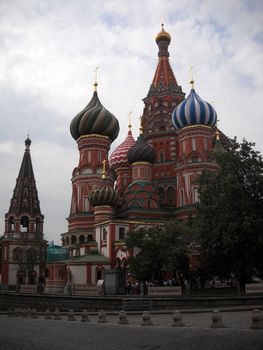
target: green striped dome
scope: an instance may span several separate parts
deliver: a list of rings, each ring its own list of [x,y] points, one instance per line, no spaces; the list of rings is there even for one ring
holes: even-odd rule
[[[116,117],[103,106],[100,101],[98,97],[97,91],[94,91],[93,97],[87,106],[79,113],[73,119],[70,126],[70,130],[72,137],[76,140],[80,137],[84,135],[91,134],[97,134],[107,136],[113,141],[117,138],[119,131],[119,123]]]
[[[93,190],[90,192],[89,197],[90,203],[94,206],[107,205],[114,206],[117,204],[118,200],[118,195],[114,188],[108,185],[104,185],[103,187]]]

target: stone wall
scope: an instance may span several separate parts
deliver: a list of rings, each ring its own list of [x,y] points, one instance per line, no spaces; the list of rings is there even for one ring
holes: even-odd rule
[[[42,295],[20,294],[9,292],[0,292],[0,311],[5,311],[9,308],[21,307],[24,308],[35,308],[39,311],[44,311],[47,307],[52,311],[57,307],[62,311],[67,311],[72,308],[75,311],[80,311],[86,309],[91,312],[96,312],[102,309],[106,311],[118,311],[122,309],[125,304],[125,300],[135,299],[132,303],[132,310],[139,310],[146,305],[146,301],[152,310],[170,310],[188,308],[215,308],[235,306],[263,305],[263,295],[257,296],[223,297],[204,297],[196,298],[184,297],[172,298],[144,297],[146,298],[138,297],[131,298],[118,296],[114,297],[92,297],[70,296],[70,297],[59,295]]]

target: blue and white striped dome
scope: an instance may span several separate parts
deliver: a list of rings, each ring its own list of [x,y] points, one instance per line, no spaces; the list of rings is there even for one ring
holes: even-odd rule
[[[188,97],[177,106],[175,108],[172,114],[172,121],[176,129],[178,130],[185,127],[193,125],[204,125],[213,127],[217,120],[217,116],[216,112],[212,106],[207,102],[203,100],[198,96],[193,88],[192,88]]]

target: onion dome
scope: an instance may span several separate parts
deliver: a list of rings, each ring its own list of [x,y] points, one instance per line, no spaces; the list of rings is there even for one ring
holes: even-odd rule
[[[104,205],[115,206],[117,203],[118,199],[118,195],[114,188],[107,184],[102,187],[91,191],[89,195],[89,199],[92,206],[99,206]]]
[[[170,44],[171,39],[171,35],[167,32],[164,30],[164,24],[161,25],[162,27],[161,31],[157,34],[156,39],[155,38],[157,45],[159,41],[164,40],[169,42]]]
[[[135,144],[135,141],[133,137],[131,129],[131,125],[129,125],[129,129],[128,134],[123,142],[115,149],[111,155],[109,162],[111,168],[116,169],[120,167],[124,167],[129,165],[128,156],[128,152],[131,147]]]
[[[177,106],[175,108],[172,114],[172,120],[175,127],[178,130],[185,127],[195,125],[204,125],[213,127],[217,120],[217,116],[216,112],[212,106],[207,102],[200,98],[195,91],[194,88],[192,88],[188,97]]]
[[[142,130],[141,128],[141,133],[137,139],[136,143],[132,146],[128,152],[128,160],[130,164],[132,164],[136,162],[144,162],[153,163],[155,159],[156,155],[154,150],[144,139],[142,134]]]
[[[86,135],[93,134],[97,134],[107,136],[113,141],[117,138],[119,131],[119,123],[116,117],[103,106],[100,101],[96,89],[98,83],[94,83],[95,89],[92,98],[88,105],[72,119],[70,127],[70,131],[72,136],[76,141],[80,137]]]

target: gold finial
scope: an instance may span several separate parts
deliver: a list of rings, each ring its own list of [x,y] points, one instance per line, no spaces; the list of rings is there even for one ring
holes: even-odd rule
[[[97,91],[98,82],[97,79],[97,72],[99,68],[98,66],[94,69],[93,74],[94,72],[94,91]]]
[[[189,69],[190,75],[190,84],[192,89],[194,89],[194,85],[193,72],[194,67],[191,65]]]
[[[105,179],[107,174],[106,173],[106,160],[105,158],[102,162],[102,179]]]
[[[128,114],[129,122],[128,127],[130,132],[132,126],[131,123],[131,116],[133,112],[131,110]]]
[[[220,133],[218,128],[218,124],[219,120],[218,118],[216,125],[215,126],[215,133],[214,131],[215,140],[218,141],[220,140]]]

